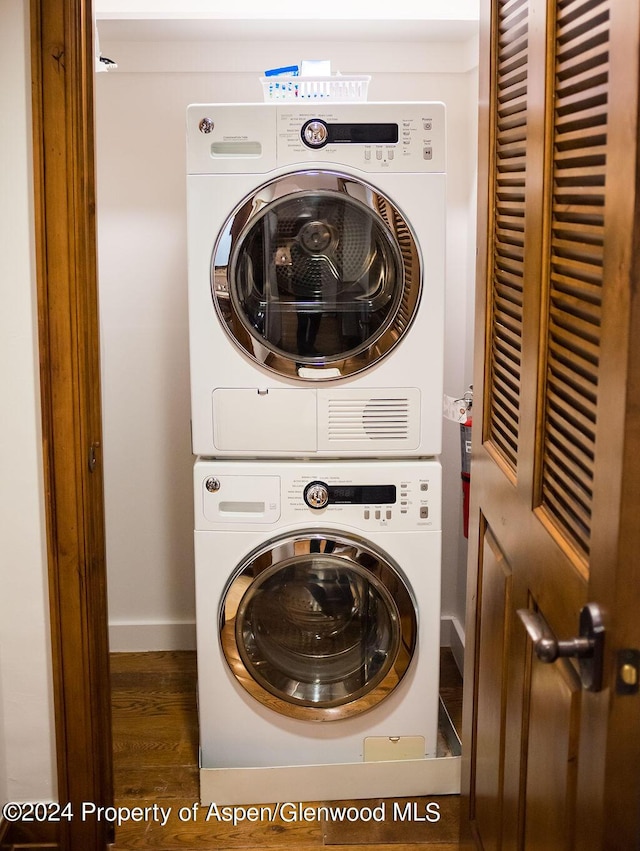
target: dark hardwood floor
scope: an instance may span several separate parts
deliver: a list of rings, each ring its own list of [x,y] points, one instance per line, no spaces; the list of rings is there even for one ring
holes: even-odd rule
[[[196,707],[196,653],[182,652],[118,653],[111,656],[115,803],[121,810],[123,822],[116,830],[116,842],[112,851],[151,849],[166,851],[261,849],[268,851],[318,851],[323,847],[331,847],[335,851],[363,851],[369,847],[381,851],[413,851],[421,847],[435,847],[439,851],[457,851],[471,847],[458,843],[458,796],[416,799],[417,812],[424,813],[428,802],[437,803],[441,817],[437,823],[392,820],[352,822],[341,826],[318,819],[304,822],[245,820],[237,824],[205,819],[206,811],[197,806],[199,797],[197,760],[198,738]],[[441,695],[456,728],[460,729],[462,705],[462,681],[450,651],[443,650],[441,658]],[[357,801],[357,807],[385,805],[385,812],[391,811],[392,801]],[[408,801],[399,798],[397,806],[404,807]]]

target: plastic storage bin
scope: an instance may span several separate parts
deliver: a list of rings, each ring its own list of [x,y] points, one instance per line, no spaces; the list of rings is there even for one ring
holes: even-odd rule
[[[317,100],[350,102],[367,100],[368,85],[371,78],[365,75],[355,76],[344,76],[340,75],[311,77],[282,75],[265,77],[261,78],[264,100],[268,102],[277,101],[308,101]]]

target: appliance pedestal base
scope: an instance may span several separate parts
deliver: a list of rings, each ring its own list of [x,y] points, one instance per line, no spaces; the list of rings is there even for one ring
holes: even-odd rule
[[[200,790],[201,804],[233,805],[338,800],[382,798],[402,798],[415,796],[459,794],[461,756],[452,756],[409,760],[352,763],[335,765],[284,766],[269,768],[200,768]]]

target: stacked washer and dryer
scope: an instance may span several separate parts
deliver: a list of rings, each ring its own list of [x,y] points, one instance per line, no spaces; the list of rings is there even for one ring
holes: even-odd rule
[[[444,297],[445,115],[442,103],[292,103],[191,105],[187,112],[190,347],[194,486],[201,801],[239,804],[455,792],[456,778],[435,769],[439,699],[441,539],[441,441]]]

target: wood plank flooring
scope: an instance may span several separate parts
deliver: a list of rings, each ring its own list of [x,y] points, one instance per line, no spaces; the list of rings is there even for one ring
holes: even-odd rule
[[[352,802],[354,806],[376,808],[377,817],[384,811],[385,819],[344,823],[344,829],[336,830],[334,821],[329,825],[322,817],[292,822],[278,817],[271,819],[263,811],[255,822],[248,818],[236,824],[212,818],[206,821],[207,807],[199,807],[197,755],[198,739],[196,704],[196,653],[182,652],[115,654],[111,656],[115,803],[126,818],[117,830],[113,851],[180,851],[259,849],[271,851],[315,851],[328,846],[334,851],[362,851],[372,848],[382,851],[414,851],[422,847],[433,847],[438,851],[472,849],[458,842],[458,796],[415,799],[416,812],[425,815],[427,804],[438,804],[440,816],[438,823],[392,820],[392,807],[414,806],[414,800]],[[462,702],[462,681],[450,651],[444,650],[441,665],[441,694],[456,728],[460,729]]]

